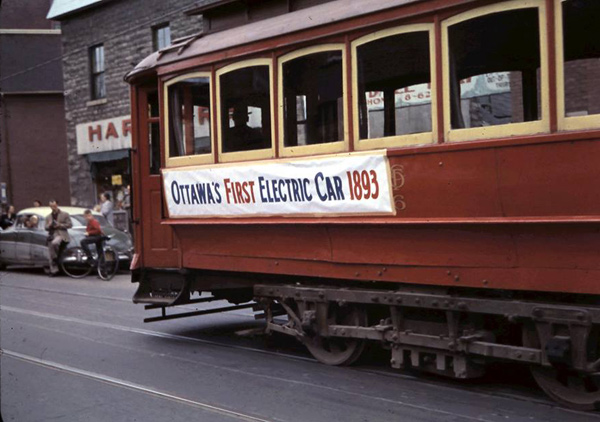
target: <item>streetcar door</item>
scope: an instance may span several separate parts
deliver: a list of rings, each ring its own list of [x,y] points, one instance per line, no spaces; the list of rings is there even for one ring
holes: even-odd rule
[[[139,202],[137,215],[139,219],[137,234],[141,234],[141,242],[136,239],[136,247],[141,248],[142,254],[142,266],[147,267],[172,268],[179,267],[179,252],[176,238],[170,226],[161,224],[166,217],[161,188],[161,181],[160,168],[164,160],[161,153],[161,124],[159,114],[159,90],[154,86],[145,88],[138,88],[138,107],[137,114],[139,118],[137,123],[138,139],[138,152],[139,192],[136,196]]]

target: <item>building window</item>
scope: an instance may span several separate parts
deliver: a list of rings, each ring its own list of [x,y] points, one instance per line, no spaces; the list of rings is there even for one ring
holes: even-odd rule
[[[171,44],[171,35],[170,28],[169,24],[163,24],[153,28],[153,47],[154,51],[161,50],[165,48]]]
[[[104,45],[98,45],[90,48],[91,86],[91,96],[93,100],[98,99],[106,98],[105,77],[105,70],[104,49]]]

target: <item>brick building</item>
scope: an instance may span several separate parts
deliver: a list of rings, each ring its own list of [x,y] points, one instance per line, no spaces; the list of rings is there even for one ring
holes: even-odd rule
[[[97,197],[101,192],[108,191],[113,193],[118,202],[123,188],[130,183],[129,153],[131,146],[129,87],[123,80],[124,75],[146,56],[167,45],[173,40],[200,32],[202,28],[201,17],[183,12],[209,1],[187,0],[55,0],[46,18],[60,21],[62,32],[63,63],[69,175],[71,190],[71,201],[73,205],[90,206],[98,202]]]
[[[67,157],[61,59],[61,38],[57,23],[44,19],[50,7],[51,0],[4,0],[0,8],[0,202],[14,204],[17,210],[31,206],[34,199],[38,199],[45,203],[53,197],[65,205],[71,201],[68,179]]]

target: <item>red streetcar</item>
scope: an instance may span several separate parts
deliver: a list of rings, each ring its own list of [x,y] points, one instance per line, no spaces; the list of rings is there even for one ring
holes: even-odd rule
[[[577,409],[600,408],[600,188],[600,17],[600,2],[592,0],[526,0],[500,1],[426,0],[330,1],[314,6],[291,0],[280,2],[292,11],[218,32],[185,38],[143,60],[130,74],[134,139],[133,171],[136,252],[132,280],[140,284],[133,301],[162,309],[162,315],[148,321],[203,314],[207,311],[166,315],[165,308],[221,298],[234,304],[217,311],[260,305],[265,312],[268,331],[294,335],[322,362],[341,366],[357,360],[367,340],[375,340],[390,349],[393,368],[409,367],[457,378],[480,377],[489,361],[500,360],[529,364],[540,387],[556,400]],[[267,13],[259,1],[245,5]]]

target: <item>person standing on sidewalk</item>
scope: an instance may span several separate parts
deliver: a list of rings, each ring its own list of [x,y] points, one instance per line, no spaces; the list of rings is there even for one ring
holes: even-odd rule
[[[56,200],[50,200],[49,205],[52,210],[52,213],[46,217],[45,229],[49,232],[48,241],[50,263],[50,275],[53,276],[57,275],[59,271],[58,266],[58,260],[60,247],[63,242],[67,243],[71,240],[68,231],[72,226],[72,222],[68,213],[59,209],[58,204]]]
[[[15,208],[13,205],[9,205],[5,214],[4,212],[0,217],[0,228],[4,230],[12,226],[14,223],[16,219],[16,213]]]
[[[100,195],[101,204],[101,208],[100,212],[107,220],[113,227],[114,225],[114,206],[111,201],[111,197],[110,193],[106,192]]]

